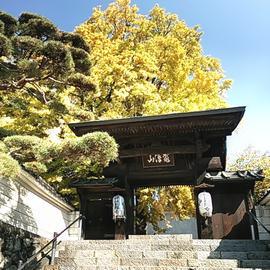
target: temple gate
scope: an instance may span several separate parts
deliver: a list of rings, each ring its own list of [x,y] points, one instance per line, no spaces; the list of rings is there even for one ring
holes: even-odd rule
[[[139,117],[100,121],[94,121],[68,124],[72,131],[78,136],[91,132],[98,131],[108,132],[119,143],[119,160],[110,164],[104,171],[105,179],[89,181],[78,180],[71,185],[77,188],[80,197],[82,214],[86,215],[86,220],[83,225],[83,238],[88,239],[113,239],[115,235],[115,229],[112,217],[112,198],[116,195],[122,195],[125,199],[127,217],[124,230],[126,235],[136,233],[134,217],[134,191],[140,187],[148,187],[176,185],[191,185],[195,187],[195,200],[201,191],[207,191],[212,195],[213,207],[213,216],[208,221],[200,215],[197,209],[198,238],[208,238],[249,239],[256,237],[256,224],[252,224],[248,215],[248,210],[253,211],[252,196],[255,181],[263,179],[262,175],[258,172],[226,172],[226,138],[231,135],[243,116],[246,107],[231,108],[203,111]]]

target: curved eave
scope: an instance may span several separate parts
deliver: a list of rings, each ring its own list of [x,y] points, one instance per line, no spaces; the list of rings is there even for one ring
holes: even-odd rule
[[[236,128],[243,116],[245,111],[245,107],[234,107],[232,108],[211,110],[182,113],[177,113],[154,116],[146,116],[120,119],[74,123],[70,123],[69,126],[74,133],[78,136],[80,136],[89,132],[100,131],[104,131],[117,138],[136,136],[147,136],[174,135],[188,133],[210,131],[220,131],[229,136],[235,128]]]
[[[205,173],[203,182],[208,183],[243,183],[251,181],[253,182],[257,181],[261,181],[265,178],[264,177],[261,170],[258,170],[254,171],[229,171],[209,172]]]

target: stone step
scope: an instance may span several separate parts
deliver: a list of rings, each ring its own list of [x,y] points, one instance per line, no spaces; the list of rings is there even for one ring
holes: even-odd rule
[[[192,244],[193,239],[175,239],[163,238],[165,239],[161,239],[153,240],[155,239],[143,240],[137,239],[117,240],[100,240],[102,241],[95,240],[75,241],[62,241],[62,245],[87,245],[91,246],[92,245],[110,245],[114,246],[129,245],[138,245],[157,244],[182,244],[180,243]]]
[[[255,268],[257,267],[265,269],[270,269],[270,260],[244,260],[242,261],[241,262],[241,266],[247,268]]]
[[[160,235],[129,235],[128,238],[130,240],[158,240],[169,239],[186,240],[191,240],[192,238],[192,234],[174,234],[168,235],[164,234],[162,235],[158,234]]]
[[[270,244],[270,240],[234,240],[224,239],[226,240],[218,239],[194,239],[193,238],[192,243],[197,244],[208,244],[229,245],[234,244],[232,245],[240,244],[238,245],[261,244],[266,245]]]
[[[193,239],[183,238],[177,235],[173,235],[173,237],[164,237],[164,235],[157,235],[156,238],[150,237],[151,238],[146,238],[147,235],[142,238],[134,238],[123,240],[75,240],[77,241],[71,240],[63,240],[62,243],[66,245],[71,245],[90,244],[88,245],[97,244],[111,244],[115,245],[119,244],[122,245],[128,243],[128,244],[139,243],[143,244],[148,243],[154,243],[152,242],[159,243],[172,243],[177,242],[179,243],[184,242],[188,242],[196,244],[204,244],[211,245],[209,244],[218,245],[238,245],[236,244],[242,245],[257,244],[270,245],[270,240],[228,240],[206,239]]]
[[[96,240],[92,240],[88,241],[89,240],[83,241],[62,241],[62,245],[78,245],[78,246],[82,245],[86,245],[90,246],[95,245],[104,245],[109,246],[109,245],[117,247],[117,246],[128,245],[140,245],[159,244],[168,244],[166,245],[173,244],[183,244],[181,243],[188,244],[192,244],[192,240],[178,239],[168,239],[152,240],[154,239],[147,241],[148,240],[131,239],[133,240],[128,239],[126,240],[104,240],[100,241]]]
[[[202,260],[194,259],[165,259],[143,258],[139,259],[127,258],[99,258],[89,257],[81,258],[83,257],[77,258],[59,257],[56,263],[62,267],[72,267],[95,266],[101,266],[99,267],[108,266],[118,266],[123,267],[121,266],[136,267],[134,268],[141,267],[150,266],[173,267],[187,267],[196,268],[200,267],[215,268],[222,268],[220,269],[229,268],[236,268],[240,266],[240,262],[238,260],[224,259],[223,260],[217,259]],[[251,267],[254,267],[253,263]],[[263,265],[261,261],[259,262]]]
[[[59,252],[59,256],[64,257],[68,257],[72,258],[77,257],[89,257],[102,258],[106,257],[131,258],[141,259],[139,258],[147,258],[178,259],[226,259],[249,260],[270,260],[270,251],[259,251],[245,252],[241,251],[237,252],[217,251],[149,251],[127,250],[70,250],[66,249]]]
[[[217,245],[219,244],[202,244],[204,243],[197,244],[193,244],[189,242],[184,242],[171,244],[157,243],[135,244],[125,243],[121,245],[117,244],[118,245],[110,244],[93,244],[85,243],[70,245],[62,245],[59,249],[76,250],[116,250],[123,251],[127,250],[142,251],[206,251],[227,252],[236,252],[240,251],[244,252],[261,251],[261,252],[269,250],[269,246],[264,244],[230,244],[222,245],[224,244]]]
[[[176,245],[168,244],[157,244],[153,243],[155,244],[147,244],[143,245],[139,244],[134,244],[116,245],[118,246],[110,245],[97,244],[95,245],[76,245],[70,246],[72,245],[65,246],[66,251],[67,250],[90,250],[88,251],[95,250],[113,250],[124,251],[128,250],[141,251],[179,251],[183,250],[188,251],[194,251],[198,250],[207,251],[211,251],[211,246],[199,245],[194,246],[190,243],[186,244],[186,243]]]
[[[143,240],[135,239],[129,240],[131,239],[125,240],[96,240],[74,241],[62,241],[62,246],[72,246],[80,248],[85,247],[91,247],[102,246],[107,247],[116,248],[120,246],[126,246],[133,245],[138,246],[161,245],[182,245],[186,246],[189,245],[202,246],[200,245],[210,246],[214,248],[218,247],[222,250],[223,248],[227,250],[231,248],[235,249],[236,248],[245,248],[251,250],[253,246],[255,250],[258,248],[263,251],[265,248],[270,250],[270,240],[184,240],[178,239],[162,238],[164,239],[150,240]]]
[[[78,267],[66,266],[59,266],[53,267],[47,266],[46,265],[45,270],[210,270],[260,270],[264,270],[261,268],[227,268],[229,267],[223,268],[219,268],[199,267],[194,268],[190,267],[173,267],[167,266],[169,267],[163,266],[141,266],[137,267],[121,266],[82,266]],[[268,269],[263,269],[266,270]]]
[[[84,269],[96,268],[94,269],[132,269],[136,270],[141,269],[155,269],[160,270],[164,269],[168,270],[177,269],[212,269],[244,269],[248,268],[253,269],[270,269],[270,260],[245,260],[241,261],[233,260],[220,260],[214,259],[210,260],[184,259],[148,259],[144,260],[136,259],[122,259],[102,258],[96,259],[92,258],[78,259],[62,258],[64,259],[57,259],[57,263],[60,269],[81,269],[86,266],[88,267]],[[240,268],[238,267],[243,266]]]
[[[191,235],[164,235],[144,236],[135,235],[126,240],[93,240],[71,241],[63,241],[58,248],[59,252],[59,256],[57,259],[58,268],[52,270],[117,270],[198,270],[211,270],[218,269],[222,270],[255,269],[270,269],[270,241],[252,240],[202,240],[192,239]]]

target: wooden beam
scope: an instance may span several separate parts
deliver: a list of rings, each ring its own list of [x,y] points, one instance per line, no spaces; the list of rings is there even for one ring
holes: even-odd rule
[[[201,137],[201,134],[198,132],[196,132],[195,135],[195,143],[196,154],[195,163],[194,178],[197,180],[199,176],[200,165],[200,161],[202,158],[203,149],[203,145]]]
[[[120,148],[119,154],[120,158],[128,158],[141,156],[151,154],[158,154],[162,153],[171,154],[195,154],[197,150],[196,145],[183,145],[181,146],[163,146],[156,148],[150,148],[152,147],[146,148],[141,148],[125,149],[121,150]],[[210,145],[204,144],[201,149],[202,152],[206,152],[210,147]]]
[[[151,137],[142,136],[136,137],[127,137],[119,139],[118,142],[123,146],[133,144],[144,144],[156,142],[167,141],[171,142],[178,141],[179,143],[179,139],[181,139],[180,141],[186,142],[186,144],[192,144],[194,143],[194,139],[192,135],[191,137],[190,134],[181,134],[181,137],[178,136],[180,135],[170,135],[168,138],[168,135],[165,135],[157,136],[157,134],[153,134],[153,136]]]
[[[130,184],[133,188],[144,187],[157,187],[168,186],[187,185],[193,185],[194,183],[192,176],[191,177],[179,178],[176,177],[166,178],[166,183],[164,183],[164,178],[149,179],[135,180],[130,180]]]

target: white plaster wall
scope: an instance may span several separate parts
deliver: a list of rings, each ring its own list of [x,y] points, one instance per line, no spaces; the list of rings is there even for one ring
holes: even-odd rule
[[[166,218],[170,221],[170,226],[166,231],[164,234],[192,234],[193,238],[194,239],[198,239],[197,228],[197,223],[196,218],[192,217],[190,219],[184,220],[179,220],[172,218],[170,214],[166,214]],[[155,233],[151,224],[147,224],[146,230],[146,234],[151,235]],[[159,225],[161,228],[165,228],[165,221],[164,223],[163,221],[159,223]]]
[[[259,220],[266,226],[269,231],[270,229],[270,205],[263,205],[265,206],[260,205],[258,206],[256,206],[256,215]],[[264,240],[270,240],[270,234],[267,233],[259,223],[258,225],[259,235],[259,239]]]
[[[15,181],[4,179],[0,179],[0,219],[4,222],[38,235],[50,239],[53,237],[53,233],[62,231],[65,227],[77,217],[78,213],[74,212],[72,207],[60,201],[59,198],[54,197],[50,194],[49,200],[46,196],[47,189],[45,193],[34,191],[44,189],[44,187],[40,186],[39,187],[37,182],[35,188],[33,180],[30,189],[24,182],[19,179]],[[79,223],[73,225],[73,230],[70,230],[71,234],[67,232],[63,234],[62,239],[78,239],[79,229]],[[29,176],[29,181],[34,179]]]

